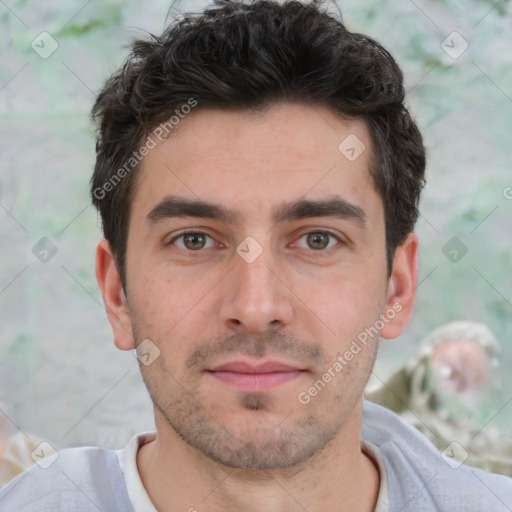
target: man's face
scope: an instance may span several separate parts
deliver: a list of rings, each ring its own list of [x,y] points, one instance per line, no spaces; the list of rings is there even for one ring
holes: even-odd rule
[[[384,210],[369,174],[371,146],[369,133],[363,121],[342,121],[325,107],[283,103],[272,106],[265,115],[252,115],[247,112],[198,108],[181,121],[177,135],[153,148],[143,162],[132,205],[127,248],[127,297],[135,345],[144,341],[161,353],[151,364],[140,368],[155,406],[157,426],[176,433],[191,446],[228,466],[254,468],[283,468],[305,460],[326,446],[348,423],[373,367],[379,337],[373,337],[307,404],[299,402],[298,394],[308,390],[352,343],[361,332],[374,325],[385,309],[388,280],[386,272]],[[195,216],[193,206],[186,215],[174,216],[181,200],[214,204],[233,215],[211,217],[212,211],[204,209],[204,217]],[[367,147],[355,161],[337,148],[346,137],[355,135]],[[302,209],[289,206],[307,200]]]

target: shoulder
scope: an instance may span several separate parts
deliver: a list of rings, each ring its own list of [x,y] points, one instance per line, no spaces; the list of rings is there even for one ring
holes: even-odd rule
[[[115,450],[92,447],[62,449],[50,464],[44,462],[34,465],[31,469],[20,474],[0,490],[0,509],[19,512],[58,511],[76,510],[81,512],[102,510],[131,512],[132,510]]]
[[[433,510],[456,512],[466,512],[486,510],[501,511],[510,511],[509,506],[512,502],[512,478],[493,474],[463,464],[465,449],[456,442],[450,443],[442,453],[424,436],[413,427],[407,424],[396,414],[365,399],[363,409],[362,437],[379,447],[387,471],[390,502],[390,512],[394,510],[411,511],[415,512]]]

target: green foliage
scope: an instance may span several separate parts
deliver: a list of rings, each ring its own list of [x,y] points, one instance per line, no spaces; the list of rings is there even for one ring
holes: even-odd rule
[[[123,4],[119,2],[119,3],[110,2],[109,4],[99,4],[100,8],[94,12],[94,16],[92,18],[85,21],[77,21],[66,25],[55,34],[58,36],[74,36],[79,37],[89,33],[100,27],[110,27],[119,26],[122,21]],[[80,15],[80,20],[83,20]]]

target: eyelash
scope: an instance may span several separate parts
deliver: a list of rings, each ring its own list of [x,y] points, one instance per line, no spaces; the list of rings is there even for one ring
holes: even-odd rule
[[[302,234],[297,240],[297,241],[311,234],[325,234],[336,240],[339,244],[344,245],[345,243],[341,238],[332,232],[324,229],[320,230],[312,230]],[[196,234],[205,235],[213,240],[213,238],[207,233],[201,231],[193,230],[189,230],[180,233],[174,237],[168,242],[164,245],[172,246],[177,240],[182,239],[187,235],[192,234]],[[330,248],[314,250],[316,249],[308,249],[311,251],[318,253],[330,253],[336,246]],[[185,248],[178,248],[189,253],[199,253],[204,251],[204,248],[196,250],[196,251]],[[295,241],[293,245],[295,245]]]

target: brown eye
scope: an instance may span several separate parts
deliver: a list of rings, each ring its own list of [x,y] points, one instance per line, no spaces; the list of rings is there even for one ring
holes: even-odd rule
[[[292,245],[311,250],[323,253],[328,253],[331,249],[335,250],[336,246],[340,246],[339,248],[344,245],[343,239],[335,234],[328,231],[311,231],[304,234]]]
[[[207,233],[190,231],[188,232],[182,233],[174,238],[169,242],[169,245],[175,245],[181,249],[187,251],[193,251],[197,252],[203,249],[206,249],[214,246],[215,244],[213,239],[209,235],[205,234]]]
[[[202,249],[205,245],[206,241],[206,235],[202,233],[188,233],[183,236],[184,245],[187,249],[194,250]]]
[[[312,232],[307,235],[307,243],[310,248],[317,250],[325,249],[329,245],[330,237],[329,233],[317,232]]]

